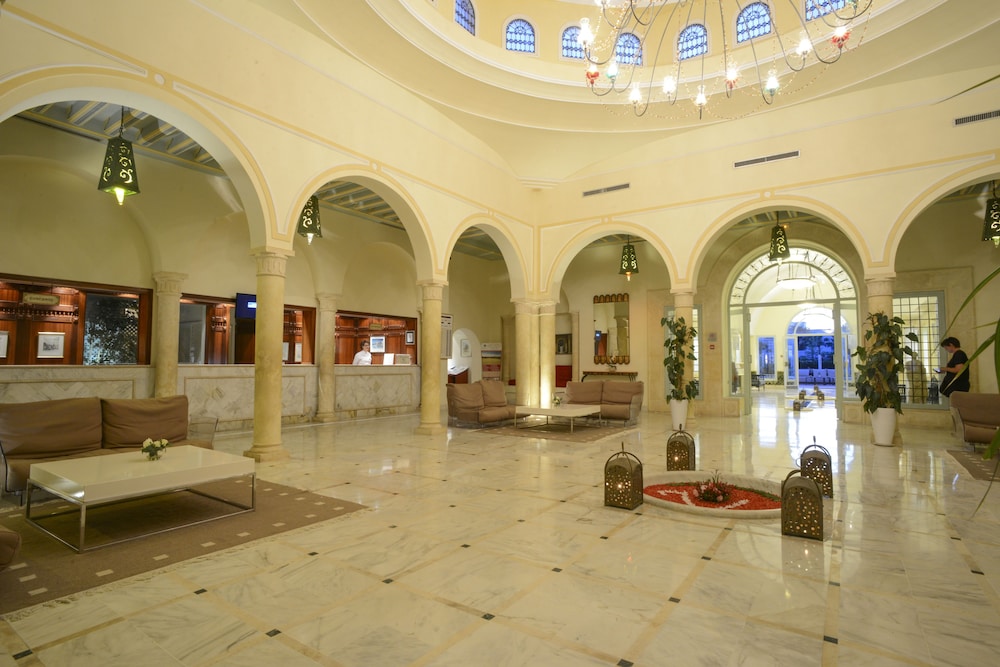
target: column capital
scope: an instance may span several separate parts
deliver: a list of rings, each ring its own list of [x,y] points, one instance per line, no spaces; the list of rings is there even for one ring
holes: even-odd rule
[[[881,275],[879,276],[866,277],[865,281],[869,297],[892,296],[894,293],[895,275]]]
[[[695,292],[688,288],[670,289],[674,299],[674,308],[693,308]]]
[[[556,311],[557,303],[552,301],[543,301],[537,303],[538,313],[541,315],[554,315]]]
[[[522,300],[511,300],[515,308],[515,315],[535,315],[538,311],[538,305],[536,302],[520,299]]]
[[[251,254],[256,258],[256,270],[258,276],[270,275],[284,278],[288,254],[261,247],[252,249]]]
[[[337,311],[337,302],[343,296],[338,293],[316,293],[318,305],[320,311]]]
[[[175,294],[179,295],[182,293],[181,284],[188,278],[188,274],[175,272],[155,272],[153,276],[156,293],[163,294]]]
[[[443,289],[448,283],[444,281],[430,280],[425,280],[421,281],[417,281],[417,285],[421,287],[422,300],[430,300],[441,301],[443,298]]]

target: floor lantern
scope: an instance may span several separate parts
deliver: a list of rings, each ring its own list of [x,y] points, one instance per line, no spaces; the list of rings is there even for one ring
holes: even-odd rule
[[[625,451],[623,442],[621,452],[614,453],[607,461],[605,465],[605,505],[632,510],[642,503],[643,483],[642,462],[634,455]]]
[[[683,425],[669,436],[666,447],[667,471],[687,471],[696,469],[696,452],[694,439],[689,433],[683,430]]]
[[[832,475],[832,462],[829,450],[817,444],[815,436],[812,444],[804,449],[800,458],[800,467],[802,476],[810,478],[817,482],[824,496],[833,498]]]
[[[801,475],[801,470],[797,469],[790,472],[782,483],[781,492],[781,531],[783,535],[803,537],[822,541],[824,519],[821,490],[816,481]]]

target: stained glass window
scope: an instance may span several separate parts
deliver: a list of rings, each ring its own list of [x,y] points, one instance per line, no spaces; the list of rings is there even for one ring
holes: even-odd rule
[[[806,0],[805,5],[805,19],[808,21],[816,19],[831,13],[845,8],[846,0]]]
[[[578,42],[580,30],[579,26],[571,26],[563,31],[562,36],[562,57],[583,60],[584,58],[584,53],[582,45]]]
[[[475,15],[475,10],[471,0],[456,0],[455,5],[455,22],[467,30],[470,34],[475,35],[476,22]]]
[[[642,52],[641,43],[638,37],[631,33],[622,33],[619,38],[616,47],[615,52],[618,63],[623,64],[642,65]]]
[[[761,2],[755,2],[748,5],[739,13],[736,24],[737,38],[737,44],[771,33],[772,29],[771,17],[767,5]]]
[[[506,31],[506,50],[511,51],[533,53],[535,52],[535,32],[533,27],[528,21],[521,19],[516,19],[508,23]]]
[[[698,24],[692,24],[682,30],[678,38],[678,60],[684,60],[696,57],[708,53],[707,36],[707,31],[704,25]]]

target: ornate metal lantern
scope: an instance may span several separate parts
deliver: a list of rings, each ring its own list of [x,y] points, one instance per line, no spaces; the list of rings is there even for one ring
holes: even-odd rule
[[[669,437],[666,446],[667,471],[687,471],[696,469],[696,452],[694,438],[681,428],[672,433]]]
[[[781,534],[819,540],[823,540],[824,519],[821,490],[816,481],[808,477],[801,476],[801,470],[796,469],[790,472],[781,485]]]
[[[817,482],[824,496],[833,498],[832,475],[832,461],[828,450],[817,444],[814,436],[814,443],[804,449],[800,458],[800,467],[802,476],[810,478]]]
[[[634,455],[625,451],[623,442],[621,451],[610,456],[605,465],[605,505],[632,510],[642,503],[643,485],[642,462]]]

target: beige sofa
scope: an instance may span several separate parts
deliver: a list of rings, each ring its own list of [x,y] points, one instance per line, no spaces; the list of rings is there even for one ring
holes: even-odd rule
[[[197,437],[189,437],[188,399],[185,395],[163,398],[137,399],[102,399],[95,397],[60,399],[36,402],[0,404],[0,492],[20,494],[25,488],[31,464],[70,458],[105,455],[133,449],[138,450],[146,438],[167,439],[171,445],[195,445],[211,448],[216,419],[209,419],[211,428]]]
[[[569,381],[566,386],[564,400],[566,404],[601,405],[600,420],[622,420],[625,425],[633,425],[637,423],[643,400],[644,382],[598,381],[585,382]]]
[[[950,408],[954,422],[957,435],[974,448],[978,445],[988,445],[992,440],[1000,424],[1000,394],[987,394],[964,392],[954,392],[949,396]]]
[[[455,384],[451,383],[446,386],[449,423],[461,422],[478,425],[495,424],[515,419],[515,406],[507,403],[505,387],[501,382],[494,380],[486,380],[465,384]]]

